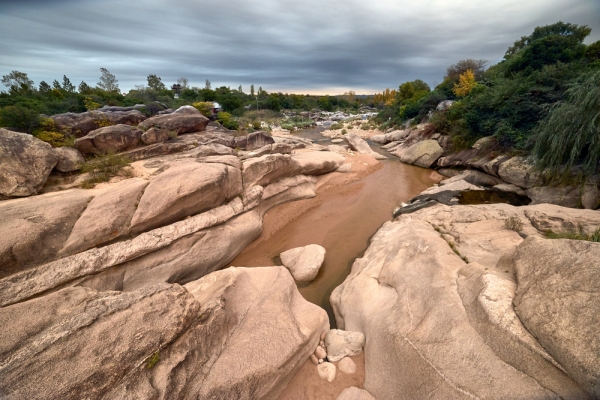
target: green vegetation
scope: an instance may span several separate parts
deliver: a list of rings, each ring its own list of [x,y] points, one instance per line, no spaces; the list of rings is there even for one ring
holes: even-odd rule
[[[146,369],[152,369],[160,360],[159,350],[158,352],[157,350],[153,355],[147,358],[146,363]]]
[[[573,167],[581,165],[582,175],[597,173],[600,159],[600,53],[600,42],[587,45],[582,42],[591,32],[589,27],[559,22],[555,24],[535,28],[532,34],[518,40],[507,50],[503,61],[485,70],[486,60],[463,60],[449,67],[442,83],[432,90],[418,80],[402,84],[397,91],[388,91],[376,97],[388,103],[375,119],[381,128],[401,127],[405,124],[430,123],[438,133],[449,134],[455,151],[468,148],[481,138],[490,136],[496,138],[501,151],[533,154],[540,168],[547,168],[552,178],[570,174]],[[433,112],[442,100],[453,100],[454,104],[446,110]]]
[[[585,234],[580,226],[577,232],[554,232],[550,230],[546,231],[544,234],[547,238],[552,239],[561,239],[582,240],[594,242],[600,242],[600,228],[596,229],[592,234]]]
[[[90,178],[81,186],[84,188],[93,188],[97,183],[106,182],[111,178],[119,174],[123,169],[125,167],[129,165],[131,161],[126,156],[111,154],[97,156],[88,161],[82,166],[81,171],[83,173],[90,173]]]

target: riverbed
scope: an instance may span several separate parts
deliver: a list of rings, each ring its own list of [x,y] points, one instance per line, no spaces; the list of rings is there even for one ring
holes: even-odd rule
[[[344,181],[344,173],[329,174],[321,178],[317,185],[317,197],[282,205],[265,214],[262,235],[243,250],[229,265],[252,267],[281,265],[278,255],[285,250],[310,244],[318,244],[326,249],[325,261],[316,278],[310,284],[299,287],[300,293],[309,301],[327,310],[332,328],[336,327],[329,297],[334,288],[341,284],[349,273],[354,260],[362,255],[368,246],[370,237],[387,221],[392,219],[393,210],[428,187],[438,182],[441,178],[435,171],[405,164],[392,158],[379,162],[367,156],[348,157],[357,165],[366,164],[364,174],[354,181]],[[315,140],[319,144],[328,144],[329,139],[321,136],[323,141],[311,130],[306,133],[299,132],[299,136]],[[370,143],[374,150],[379,150],[377,146]]]

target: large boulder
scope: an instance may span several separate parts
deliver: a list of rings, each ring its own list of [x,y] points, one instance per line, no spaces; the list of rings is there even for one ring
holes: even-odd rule
[[[370,147],[367,142],[355,134],[353,133],[348,133],[350,134],[344,135],[344,137],[351,149],[356,151],[361,154],[367,154],[372,156],[376,159],[380,160],[388,158],[373,151]]]
[[[539,174],[535,170],[533,165],[530,160],[524,157],[514,157],[500,163],[498,170],[498,175],[505,181],[516,185],[524,189],[528,189],[538,185],[541,181]]]
[[[0,128],[0,196],[13,197],[30,196],[36,194],[43,186],[52,170],[58,162],[59,158],[50,145],[30,135]]]
[[[140,200],[136,211],[131,222],[131,232],[138,233],[175,222],[188,216],[200,213],[221,205],[226,201],[242,193],[241,171],[223,164],[201,163],[190,161],[184,161],[175,163],[151,181]]]
[[[428,169],[442,155],[444,151],[440,146],[436,140],[424,140],[413,145],[408,148],[392,153],[400,157],[401,161],[423,167]]]
[[[46,194],[27,199],[17,199],[0,202],[0,276],[5,276],[13,272],[24,270],[28,267],[40,264],[55,258],[69,236],[73,227],[93,196],[89,191],[81,190],[67,190],[69,191],[55,192]]]
[[[281,261],[284,266],[289,269],[295,280],[301,282],[309,282],[315,279],[324,260],[326,252],[322,246],[313,244],[302,247],[294,248],[286,251],[280,254]]]
[[[99,154],[114,153],[131,150],[141,145],[141,137],[143,133],[141,129],[124,124],[118,124],[118,125],[103,127],[95,130],[80,138],[75,141],[75,148],[83,153],[92,154]]]
[[[334,171],[344,163],[345,157],[339,154],[327,151],[313,151],[311,152],[305,152],[293,155],[292,157],[297,169],[297,173],[307,175],[320,175]]]
[[[51,117],[60,131],[67,131],[78,137],[82,137],[102,126],[111,125],[123,124],[135,126],[147,118],[138,110],[118,111],[104,111],[97,110],[81,113],[70,113],[55,115]]]
[[[143,192],[149,182],[139,178],[133,178],[119,183],[116,187],[112,187],[95,196],[76,222],[60,254],[64,256],[80,252],[123,236],[128,234],[129,226]]]
[[[267,145],[275,143],[275,141],[271,135],[264,131],[258,131],[249,134],[245,136],[237,137],[235,139],[235,146],[241,149],[250,151],[259,149]]]
[[[187,108],[180,108],[172,113],[151,117],[139,124],[139,127],[143,129],[149,129],[153,127],[159,128],[179,134],[194,132],[204,131],[210,120],[204,116],[197,110],[194,112]]]
[[[243,161],[243,165],[242,174],[244,187],[248,188],[254,185],[258,185],[265,186],[282,178],[289,177],[297,173],[297,168],[296,164],[290,155],[284,154],[270,154],[259,157],[254,157]]]
[[[558,374],[560,380],[551,385],[537,380],[522,370],[518,364],[511,364],[505,354],[497,353],[491,348],[471,321],[458,291],[457,276],[466,264],[447,242],[430,224],[415,217],[418,213],[431,213],[436,208],[447,211],[449,207],[441,206],[424,210],[385,224],[374,236],[364,256],[356,260],[349,275],[341,286],[333,290],[331,300],[339,329],[362,332],[366,336],[365,353],[365,388],[377,398],[428,398],[434,392],[436,398],[555,398],[557,394],[554,388],[561,387],[564,398],[582,398],[582,393],[554,364],[548,363],[554,374],[545,374],[543,369],[538,373],[550,379]],[[501,351],[513,352],[512,358],[518,360],[520,354],[508,348]],[[472,221],[470,214],[464,213],[465,223]],[[561,386],[561,381],[570,383]]]
[[[71,172],[79,170],[85,162],[84,158],[78,150],[70,147],[62,147],[54,149],[55,154],[58,156],[59,160],[55,167],[56,170],[62,172]]]
[[[140,138],[145,145],[149,145],[162,142],[168,140],[171,136],[168,130],[161,128],[152,127],[142,134]]]
[[[268,154],[274,154],[278,153],[283,154],[289,154],[293,151],[293,146],[289,144],[285,143],[272,143],[274,144],[269,144],[262,147],[258,149],[252,151],[240,157],[242,160],[254,157],[259,157]]]
[[[534,237],[529,237],[517,248],[513,262],[517,274],[518,286],[514,302],[517,314],[527,329],[535,335],[543,346],[593,398],[600,398],[600,320],[597,315],[600,305],[600,243],[570,240],[551,240]]]
[[[267,399],[276,398],[290,379],[308,358],[318,343],[321,333],[327,329],[328,320],[325,311],[303,299],[288,272],[282,267],[263,268],[230,268],[184,286],[163,283],[131,292],[101,292],[84,288],[66,288],[43,297],[0,309],[0,322],[14,327],[0,332],[0,355],[5,362],[0,370],[0,393],[11,398],[44,399],[72,398],[109,399],[138,398]]]
[[[559,205],[565,207],[576,208],[581,207],[581,186],[563,186],[559,187],[553,186],[541,186],[539,187],[534,187],[526,190],[526,195],[532,199],[532,205],[546,203]]]

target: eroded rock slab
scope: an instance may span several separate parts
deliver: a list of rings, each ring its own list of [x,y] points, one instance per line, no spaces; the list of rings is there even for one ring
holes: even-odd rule
[[[73,227],[93,196],[89,191],[79,190],[70,190],[37,196],[33,198],[11,200],[0,202],[0,276],[23,270],[30,266],[41,264],[55,258],[69,236]]]
[[[68,239],[60,253],[64,256],[80,252],[123,236],[128,233],[131,220],[136,210],[142,194],[149,182],[138,178],[124,180],[116,186],[96,195],[86,208],[75,224]]]
[[[196,113],[188,109],[180,108],[172,113],[163,115],[158,115],[147,119],[138,125],[143,129],[149,129],[154,127],[181,134],[191,132],[195,132],[204,131],[209,122],[209,119],[203,116],[199,111]]]
[[[141,199],[131,222],[131,232],[138,233],[177,221],[191,215],[194,215],[218,206],[242,192],[241,177],[241,171],[223,164],[205,163],[199,163],[192,161],[181,161],[173,164],[165,171],[152,180],[146,189]]]
[[[600,397],[600,323],[598,316],[600,305],[600,243],[562,239],[554,240],[529,237],[518,247],[514,257],[514,265],[519,283],[514,301],[517,313],[529,331],[533,333],[544,347],[593,398]]]
[[[115,153],[134,149],[141,144],[141,137],[143,133],[141,129],[124,124],[104,127],[92,131],[75,141],[75,148],[83,153],[92,154],[100,154]]]

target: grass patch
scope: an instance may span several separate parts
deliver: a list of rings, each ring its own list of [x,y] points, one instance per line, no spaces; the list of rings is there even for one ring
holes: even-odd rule
[[[97,156],[96,157],[86,162],[81,169],[81,173],[90,173],[90,178],[81,185],[85,189],[93,188],[97,183],[106,182],[111,178],[119,174],[123,168],[129,165],[131,161],[126,156],[111,154]]]
[[[159,351],[156,352],[146,360],[146,369],[152,369],[160,360]]]
[[[518,233],[522,231],[524,224],[518,217],[512,216],[510,217],[504,221],[505,227]]]
[[[555,232],[551,230],[544,231],[544,237],[551,239],[559,239],[582,240],[594,242],[600,242],[600,228],[596,229],[592,234],[585,234],[582,230],[580,226],[577,232]]]
[[[345,126],[341,123],[337,122],[333,124],[329,127],[329,130],[334,130],[343,129],[344,127]]]

